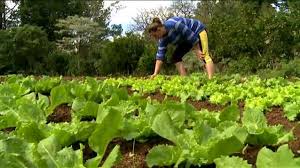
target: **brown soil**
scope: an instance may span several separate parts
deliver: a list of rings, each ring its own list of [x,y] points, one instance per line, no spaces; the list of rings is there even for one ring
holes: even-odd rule
[[[283,125],[286,130],[289,131],[293,128],[293,132],[295,139],[291,141],[288,143],[291,150],[292,150],[296,157],[300,157],[300,124],[297,124],[297,122],[292,122],[287,119],[284,115],[283,109],[280,107],[272,107],[269,112],[266,113],[266,115],[267,121],[269,125],[276,125],[280,124]],[[244,149],[243,154],[237,154],[237,156],[239,156],[246,160],[247,160],[248,163],[253,165],[253,167],[257,167],[255,165],[258,153],[263,146],[257,146],[259,145],[253,146],[249,145]],[[194,106],[197,110],[203,109],[207,109],[210,111],[218,111],[222,110],[225,106],[217,105],[213,104],[208,101],[194,101],[188,98],[187,102]],[[151,99],[159,100],[157,101],[162,102],[165,98],[165,95],[160,93],[161,92],[154,92],[156,93],[146,94],[144,96],[146,99],[149,95]],[[238,104],[241,118],[243,117],[243,113],[245,105],[246,104],[242,101],[241,100]],[[180,102],[180,98],[176,97],[169,96],[165,99],[169,100],[172,100]],[[271,150],[276,151],[278,147],[268,146]],[[130,88],[127,90],[131,91]]]
[[[62,79],[66,81],[77,80],[81,81],[85,80],[87,76],[63,76]],[[91,76],[91,77],[96,79],[99,80],[104,80],[108,78],[109,77],[107,77]],[[42,76],[35,75],[34,78],[37,80],[41,79],[44,77]],[[60,77],[58,76],[48,76],[51,77]],[[1,80],[1,75],[0,77],[0,82]],[[4,77],[3,77],[4,79],[6,78]]]
[[[219,111],[223,109],[224,107],[224,106],[211,103],[207,100],[203,101],[195,101],[191,99],[188,99],[187,102],[188,103],[194,106],[197,110],[206,109],[210,111]],[[158,100],[159,102],[163,102],[165,99],[165,95],[159,92],[154,92],[156,93],[150,93],[144,94],[144,96],[142,97],[146,98],[150,96],[151,99],[154,100]],[[168,96],[167,95],[166,100],[172,100],[178,102],[182,101],[180,99],[180,98],[173,96]]]
[[[245,108],[245,102],[241,101],[239,101],[238,104],[240,112],[240,122],[243,116],[244,106]]]
[[[128,95],[133,95],[134,91],[132,90],[131,86],[127,86]]]
[[[94,121],[92,120],[96,121],[96,117],[92,116],[82,116],[80,120],[81,121]]]
[[[4,132],[5,133],[9,133],[15,130],[17,128],[15,127],[9,127],[7,128],[1,129],[0,131]]]
[[[4,76],[0,76],[0,83],[6,80],[6,77]]]
[[[244,151],[238,154],[235,155],[238,156],[242,158],[248,162],[246,163],[253,165],[251,166],[256,167],[256,165],[255,165],[258,153],[262,147],[263,146],[254,145],[256,146],[249,145],[243,150]]]
[[[283,125],[286,130],[288,130],[292,129],[295,125],[295,123],[291,122],[285,117],[284,118],[284,113],[282,108],[280,107],[272,107],[270,111],[266,113],[266,117],[269,125],[277,125],[279,124]]]
[[[83,159],[85,163],[87,160],[97,156],[97,153],[92,150],[89,146],[90,145],[86,144],[83,150]]]
[[[289,121],[285,116],[284,118],[284,112],[282,108],[280,107],[273,107],[271,112],[270,112],[266,114],[268,121],[269,124],[271,125],[275,125],[279,124],[283,125],[286,130],[289,131],[292,129],[293,129],[294,138],[296,138],[288,143],[290,148],[297,157],[299,157],[300,155],[300,151],[299,153],[300,147],[300,126],[297,122],[293,122]]]
[[[300,156],[298,151],[300,148],[300,125],[295,122],[292,122],[287,119],[284,115],[283,109],[280,107],[272,107],[270,111],[266,113],[266,115],[267,121],[269,125],[276,125],[280,124],[283,125],[286,130],[289,131],[292,129],[295,137],[295,140],[293,140],[288,143],[290,148],[296,156],[296,157]],[[262,146],[247,146],[247,147],[244,151],[243,155],[240,157],[243,157],[248,163],[253,165],[255,168],[256,158],[257,160],[257,155]],[[267,148],[269,148],[274,151],[278,150],[277,149],[276,145],[275,147],[270,146]]]
[[[158,100],[156,101],[163,102],[165,99],[165,95],[160,93],[161,92],[157,92],[153,93],[147,93],[143,95],[143,98],[148,98],[149,97],[153,100]],[[171,99],[168,97],[169,100],[173,100]]]
[[[54,122],[54,123],[67,122],[71,122],[72,117],[71,116],[71,107],[66,104],[62,104],[55,108],[53,113],[47,117],[47,123]]]
[[[224,107],[225,106],[214,104],[212,103],[207,100],[203,101],[198,101],[188,100],[187,102],[193,105],[197,110],[206,109],[209,111],[221,111]]]
[[[97,156],[97,153],[95,152],[89,147],[88,142],[83,142],[77,141],[79,142],[76,142],[71,145],[73,149],[73,150],[77,150],[80,149],[80,143],[84,145],[83,152],[83,159],[85,163],[87,160]]]
[[[120,149],[122,156],[122,160],[113,167],[114,168],[148,168],[148,167],[145,160],[146,160],[146,156],[151,148],[157,145],[162,144],[172,144],[170,141],[163,139],[159,137],[149,139],[147,142],[142,143],[135,141],[127,141],[119,139],[116,139],[111,142],[108,146],[105,154],[103,160],[105,160],[108,155],[115,146],[116,145],[120,145]]]

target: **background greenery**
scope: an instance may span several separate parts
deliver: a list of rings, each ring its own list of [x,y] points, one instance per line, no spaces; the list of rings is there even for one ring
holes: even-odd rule
[[[18,73],[40,75],[88,75],[92,76],[101,75],[143,75],[153,73],[156,49],[156,42],[151,40],[143,31],[153,17],[157,16],[164,20],[171,16],[183,16],[199,19],[207,25],[210,51],[219,73],[242,73],[246,74],[257,73],[263,76],[300,76],[300,2],[291,0],[227,1],[208,0],[204,1],[173,1],[170,7],[141,11],[137,16],[133,16],[135,23],[131,27],[130,31],[122,34],[122,25],[109,25],[111,13],[119,8],[118,3],[113,3],[109,8],[104,8],[104,2],[100,0],[87,1],[79,0],[54,0],[50,1],[28,0],[13,0],[16,5],[13,9],[7,7],[7,1],[0,1],[0,75]],[[183,59],[189,72],[202,71],[201,64],[191,52]],[[167,60],[164,66],[163,73],[170,74],[176,73],[175,68],[169,61],[174,46],[170,46],[167,55]]]

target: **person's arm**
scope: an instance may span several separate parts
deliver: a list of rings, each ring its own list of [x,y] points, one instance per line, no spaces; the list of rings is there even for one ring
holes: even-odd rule
[[[163,40],[162,40],[159,42],[158,49],[156,56],[155,69],[153,74],[151,75],[151,79],[155,77],[157,75],[158,75],[162,66],[163,62],[167,49],[167,42]]]
[[[208,62],[210,63],[206,63],[205,66],[207,71],[208,77],[208,79],[212,79],[214,72],[214,63],[212,62]]]
[[[157,59],[155,64],[155,68],[154,72],[151,76],[151,80],[152,79],[157,75],[158,75],[162,66],[163,62],[162,60]]]

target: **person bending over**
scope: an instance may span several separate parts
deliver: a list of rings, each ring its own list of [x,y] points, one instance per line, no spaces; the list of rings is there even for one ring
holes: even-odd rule
[[[168,44],[176,45],[176,48],[172,56],[172,61],[175,65],[180,75],[185,76],[186,72],[182,62],[182,57],[191,50],[195,50],[194,51],[199,60],[204,62],[208,77],[210,79],[212,78],[214,71],[214,63],[209,55],[208,48],[208,41],[206,29],[205,25],[201,22],[199,20],[181,17],[172,17],[167,19],[163,24],[160,19],[156,17],[148,27],[148,31],[151,37],[155,38],[158,42],[158,50],[156,56],[156,60],[154,73],[151,75],[151,79],[155,77],[160,71],[167,49]]]

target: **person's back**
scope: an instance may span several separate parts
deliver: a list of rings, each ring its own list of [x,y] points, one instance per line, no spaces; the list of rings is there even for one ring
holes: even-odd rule
[[[164,23],[165,26],[168,31],[174,29],[178,29],[180,31],[184,31],[185,26],[180,27],[180,23],[182,23],[182,25],[184,25],[194,33],[196,34],[200,34],[198,33],[202,31],[207,27],[200,21],[195,19],[189,18],[180,17],[174,16],[176,17],[172,17],[166,20]],[[177,32],[180,33],[182,32]]]
[[[174,17],[167,19],[163,24],[159,18],[154,18],[152,24],[148,27],[148,31],[152,37],[158,40],[158,48],[156,56],[156,60],[154,73],[151,76],[153,79],[159,72],[166,54],[168,44],[172,44],[176,45],[176,48],[172,55],[172,61],[176,66],[179,72],[182,76],[186,75],[186,71],[183,65],[182,61],[182,57],[191,50],[194,50],[199,60],[204,62],[206,69],[208,73],[208,78],[211,79],[214,72],[214,65],[212,60],[208,52],[208,43],[207,34],[205,29],[205,25],[198,20],[190,18],[178,17]]]

